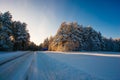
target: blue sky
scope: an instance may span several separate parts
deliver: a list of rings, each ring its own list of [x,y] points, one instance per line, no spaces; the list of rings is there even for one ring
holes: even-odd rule
[[[1,12],[10,11],[13,16],[14,21],[15,20],[19,20],[28,24],[28,26],[27,26],[31,36],[31,41],[33,41],[37,44],[40,44],[45,38],[55,34],[61,23],[65,21],[68,22],[78,22],[79,24],[83,24],[83,26],[87,26],[90,25],[96,30],[101,32],[103,36],[107,37],[120,38],[120,1],[118,0],[0,0],[0,10]]]

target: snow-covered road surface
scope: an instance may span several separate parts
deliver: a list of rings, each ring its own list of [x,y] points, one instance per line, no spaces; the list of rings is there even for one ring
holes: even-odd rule
[[[109,54],[110,57],[106,56],[96,55],[98,56],[94,55],[93,56],[92,53],[75,53],[73,54],[69,53],[65,53],[49,52],[40,51],[34,52],[18,52],[20,51],[16,52],[3,54],[0,54],[0,80],[120,80],[120,69],[119,71],[120,65],[120,58],[119,54],[113,56],[113,54]],[[56,53],[58,54],[55,54]]]

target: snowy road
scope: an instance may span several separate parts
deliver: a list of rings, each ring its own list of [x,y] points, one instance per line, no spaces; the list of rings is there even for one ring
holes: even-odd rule
[[[120,73],[119,69],[120,65],[120,59],[119,55],[111,56],[110,57],[97,55],[87,55],[87,53],[85,54],[70,54],[58,53],[56,54],[52,52],[19,52],[20,51],[16,52],[3,54],[0,54],[0,80],[120,80]],[[91,52],[90,54],[92,54]]]

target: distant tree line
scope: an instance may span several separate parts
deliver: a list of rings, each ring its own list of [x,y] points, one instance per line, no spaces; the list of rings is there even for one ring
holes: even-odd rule
[[[6,51],[21,50],[39,50],[39,46],[38,46],[32,42],[30,42],[30,35],[27,29],[27,25],[26,23],[22,23],[19,21],[13,21],[12,19],[12,15],[8,12],[10,11],[4,13],[0,13],[0,51]]]
[[[51,35],[50,38],[46,38],[43,42],[43,43],[40,44],[41,50],[46,51],[44,50],[49,50],[50,44],[52,43],[53,39],[53,37]]]
[[[46,38],[42,44],[42,48],[49,49],[47,50],[54,51],[120,51],[120,39],[115,39],[109,38],[109,39],[102,36],[100,32],[95,31],[91,26],[83,27],[83,25],[79,25],[75,22],[69,23],[63,22],[58,30],[56,35],[54,37]]]

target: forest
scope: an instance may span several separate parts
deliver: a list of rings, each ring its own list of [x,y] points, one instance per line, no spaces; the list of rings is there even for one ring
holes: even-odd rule
[[[39,51],[43,50],[56,51],[120,51],[120,38],[117,39],[109,38],[104,37],[100,32],[98,32],[95,30],[90,26],[85,26],[77,24],[77,22],[70,22],[72,23],[63,22],[60,26],[60,27],[55,35],[45,39],[44,42],[39,45],[36,45],[34,42],[30,41],[30,34],[28,29],[27,28],[27,24],[19,21],[14,21],[10,12],[8,11],[9,12],[1,13],[0,14],[0,51],[19,51],[17,50],[23,51],[32,50],[30,51],[35,51],[39,50]]]

